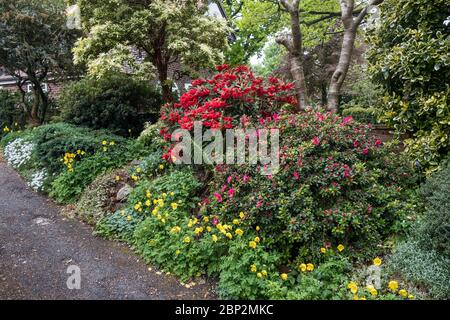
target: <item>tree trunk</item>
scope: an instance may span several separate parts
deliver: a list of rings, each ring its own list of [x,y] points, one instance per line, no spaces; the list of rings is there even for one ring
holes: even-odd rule
[[[306,85],[303,66],[301,59],[297,56],[289,53],[290,71],[293,79],[298,100],[298,107],[297,111],[305,109],[306,105]]]
[[[344,35],[340,55],[339,61],[335,70],[331,78],[328,94],[328,110],[336,111],[339,105],[339,98],[342,85],[345,79],[350,65],[356,34],[356,29],[352,24],[350,28],[345,28]]]
[[[300,13],[299,6],[300,0],[280,0],[281,5],[287,10],[290,16],[291,30],[291,39],[285,36],[277,37],[276,42],[284,46],[287,50],[289,54],[290,71],[293,79],[298,100],[297,111],[299,111],[306,108],[307,100],[307,93],[303,65],[303,57],[302,38],[299,15]]]

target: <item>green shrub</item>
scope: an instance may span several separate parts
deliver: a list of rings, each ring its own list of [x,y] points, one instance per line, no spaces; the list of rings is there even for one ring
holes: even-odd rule
[[[103,217],[110,213],[115,212],[118,205],[115,198],[118,190],[122,184],[114,179],[117,176],[121,176],[125,175],[125,169],[119,169],[99,176],[93,180],[91,184],[86,188],[76,205],[76,214],[84,221],[91,224],[95,224]]]
[[[450,259],[449,259],[433,250],[425,249],[417,240],[411,239],[398,245],[389,260],[388,265],[391,272],[399,274],[406,280],[411,282],[420,288],[427,290],[430,297],[440,299],[450,299]]]
[[[418,239],[422,239],[422,247],[434,250],[445,257],[450,260],[450,248],[448,244],[450,237],[450,160],[443,165],[443,169],[432,175],[421,188],[421,194],[425,200],[427,209],[424,215],[420,220],[416,227],[415,233]]]
[[[109,239],[114,239],[122,241],[131,244],[134,238],[133,235],[136,228],[139,223],[143,220],[144,216],[138,213],[132,209],[122,209],[110,214],[104,216],[97,222],[95,230],[95,234],[103,237]]]
[[[57,123],[41,126],[36,128],[32,131],[33,141],[36,146],[36,156],[41,166],[47,169],[50,175],[59,174],[64,168],[64,164],[61,160],[64,156],[66,152],[76,153],[79,149],[85,152],[87,157],[102,148],[102,141],[108,141],[108,143],[112,141],[117,144],[125,143],[125,139],[121,137],[111,134],[105,131],[95,131],[85,128],[78,127],[64,123]]]
[[[59,100],[59,104],[61,108],[63,120],[69,123],[88,127],[96,129],[107,129],[115,133],[123,135],[137,135],[142,129],[145,122],[151,120],[155,121],[158,115],[159,109],[162,104],[162,99],[160,93],[146,82],[137,80],[132,77],[125,75],[114,74],[98,79],[86,78],[68,85],[62,90]]]
[[[164,147],[168,145],[168,143],[162,138],[160,134],[160,130],[162,129],[163,125],[161,122],[158,122],[153,124],[147,123],[146,122],[145,127],[138,138],[138,140],[142,142],[145,146],[151,148],[156,151],[161,151]]]
[[[444,22],[448,16],[448,0],[436,0],[432,1],[424,0],[388,0],[381,4],[381,13],[380,22],[369,34],[370,49],[368,53],[369,69],[375,82],[382,86],[384,98],[380,106],[382,110],[380,120],[395,128],[400,132],[410,132],[414,137],[405,141],[407,151],[415,161],[419,161],[425,172],[431,172],[439,167],[440,161],[446,158],[450,151],[449,127],[450,123],[450,89],[448,79],[450,71],[450,48],[449,41],[450,29]]]
[[[18,94],[10,91],[6,90],[0,88],[0,137],[1,137],[12,130],[17,128],[23,125],[25,120],[23,113],[19,107],[19,103],[20,99]]]
[[[99,175],[122,166],[133,159],[142,157],[146,152],[142,145],[135,141],[130,141],[124,144],[117,144],[107,147],[106,151],[102,150],[98,151],[93,155],[76,162],[72,172],[67,170],[59,175],[52,184],[50,196],[60,203],[72,203],[76,201],[88,185]]]
[[[377,122],[376,119],[376,115],[377,109],[372,107],[366,107],[366,108],[358,106],[344,106],[342,111],[342,115],[345,116],[351,116],[356,120],[360,122],[366,123],[370,123],[374,124]]]
[[[247,164],[238,166],[224,165],[214,172],[214,178],[210,184],[210,194],[207,212],[215,213],[221,222],[229,224],[241,210],[247,214],[246,226],[260,226],[271,250],[283,252],[285,260],[294,260],[298,255],[310,259],[318,255],[318,249],[328,242],[335,244],[341,243],[351,248],[354,254],[363,257],[377,254],[378,247],[388,236],[403,232],[408,225],[408,217],[415,208],[415,197],[412,191],[418,180],[410,165],[389,146],[370,135],[369,126],[356,123],[350,119],[313,111],[298,114],[280,116],[276,122],[268,122],[267,127],[280,129],[280,144],[282,151],[278,172],[272,175],[262,174],[260,166]]]

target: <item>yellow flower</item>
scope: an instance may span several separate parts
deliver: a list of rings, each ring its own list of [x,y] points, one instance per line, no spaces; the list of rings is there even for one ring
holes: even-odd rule
[[[234,238],[233,237],[231,233],[227,232],[226,234],[226,238],[227,237],[230,239]]]
[[[181,229],[179,226],[178,226],[176,226],[172,228],[170,232],[173,233],[177,233],[182,230]]]
[[[121,177],[120,179],[120,176],[116,175],[115,179],[116,181],[120,181]]]
[[[209,218],[206,216],[204,216],[203,219],[204,222],[207,223],[209,222]]]
[[[260,227],[259,226],[255,226],[257,227],[255,228],[257,232],[260,231]]]
[[[127,221],[133,220],[132,219],[131,215],[128,215],[127,217]]]
[[[151,198],[151,195],[150,191],[146,191],[146,196],[147,198]]]
[[[194,234],[198,234],[197,235],[203,232],[203,227],[197,227],[199,228],[195,228],[194,232],[196,233]]]
[[[307,269],[307,265],[303,263],[301,264],[300,264],[298,268],[299,268],[300,271],[305,272]]]
[[[175,203],[171,203],[171,206],[173,210],[176,210],[178,206],[178,204],[174,202]]]
[[[162,164],[160,164],[159,167],[160,170],[163,170],[164,169],[164,165]]]
[[[139,179],[136,175],[132,175],[131,178],[133,181],[137,181]]]
[[[106,146],[107,145],[107,141],[105,140],[103,140],[102,143],[103,146]]]
[[[110,143],[111,146],[115,145],[115,143],[116,142],[112,141]]]
[[[414,299],[414,295],[410,294],[409,296],[408,294],[408,299],[413,300]]]
[[[241,211],[239,214],[240,218],[243,219],[244,219],[245,215],[245,213]]]
[[[124,216],[125,215],[125,211],[123,210],[120,211],[121,216]]]
[[[353,294],[356,294],[357,290],[358,292],[358,287],[356,283],[352,281],[352,282],[349,283],[347,287]]]
[[[362,297],[358,300],[368,300],[364,297]]]
[[[206,227],[207,232],[211,232],[212,228],[209,226]]]
[[[81,150],[77,150],[76,152],[79,156],[81,154]]]
[[[251,272],[256,272],[257,270],[257,266],[254,264],[252,264],[250,270],[251,268]]]
[[[267,276],[267,271],[266,270],[262,270],[261,272],[263,276]]]
[[[255,241],[250,241],[249,243],[249,247],[253,248],[254,250],[256,248],[257,244]]]
[[[341,244],[340,243],[337,247],[338,251],[341,252],[343,251],[345,247]]]
[[[380,266],[382,263],[382,259],[381,259],[378,257],[377,257],[373,260],[373,264],[376,266]]]
[[[254,241],[257,243],[261,242],[260,241],[260,238],[259,237],[255,237]]]
[[[180,250],[176,250],[175,254],[178,255],[181,253]]]
[[[190,243],[191,240],[188,236],[184,238],[183,241],[185,243]]]
[[[257,275],[258,278],[262,278],[262,276],[263,276],[261,272],[258,272]]]
[[[135,205],[134,208],[136,210],[138,210],[141,206],[139,203]]]
[[[359,300],[359,297],[356,295],[354,295],[353,298],[353,300]]]
[[[307,270],[309,271],[313,271],[314,269],[314,265],[312,263],[308,263],[307,266]]]
[[[241,229],[236,229],[235,233],[240,236],[243,235],[243,230]]]
[[[215,242],[217,242],[218,238],[216,235],[212,235],[212,240]]]
[[[288,279],[288,275],[285,273],[283,273],[280,275],[282,280],[285,281]]]
[[[372,296],[377,296],[378,292],[374,286],[372,285],[368,285],[367,288],[369,292]]]
[[[407,291],[403,289],[401,289],[400,291],[399,289],[399,293],[398,291],[399,295],[401,295],[403,297],[407,297],[408,295]]]
[[[322,247],[320,250],[321,253],[326,253],[326,248]]]
[[[394,280],[390,281],[388,285],[389,289],[391,289],[393,291],[397,291],[398,289],[398,282]]]
[[[241,222],[237,219],[235,219],[231,222],[233,222],[233,224],[237,225]]]

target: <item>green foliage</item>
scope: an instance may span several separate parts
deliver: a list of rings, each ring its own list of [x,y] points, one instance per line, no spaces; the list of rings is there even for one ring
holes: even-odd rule
[[[373,124],[377,122],[376,119],[377,109],[372,107],[348,106],[344,106],[342,111],[342,115],[345,116],[351,116],[356,120],[360,122],[367,123],[371,123]]]
[[[143,215],[139,215],[138,213],[131,209],[124,209],[105,216],[98,221],[96,225],[95,234],[103,237],[109,239],[114,239],[123,241],[127,243],[132,243],[133,239],[133,235],[137,225],[141,222],[144,217]]]
[[[36,146],[35,153],[41,167],[46,168],[51,175],[58,174],[64,169],[64,165],[61,160],[66,152],[76,153],[78,149],[85,152],[86,156],[94,153],[98,150],[102,148],[102,141],[113,141],[117,144],[125,143],[126,140],[118,136],[109,133],[105,131],[95,131],[85,128],[78,127],[64,123],[58,123],[41,126],[36,128],[32,131],[33,141]]]
[[[120,167],[132,160],[141,157],[145,154],[145,150],[141,144],[134,141],[129,141],[120,145],[108,146],[106,151],[101,149],[92,155],[76,162],[72,172],[68,170],[59,175],[52,184],[50,194],[55,200],[61,203],[74,203],[79,197],[87,186],[99,175]]]
[[[160,131],[164,125],[159,121],[153,124],[147,123],[146,123],[144,129],[139,136],[138,139],[141,142],[147,147],[153,149],[151,150],[160,151],[166,146],[167,146],[167,142],[162,138],[160,134]]]
[[[412,169],[403,158],[393,153],[394,149],[372,136],[368,125],[358,124],[349,119],[313,111],[309,111],[300,114],[280,116],[277,121],[268,121],[260,127],[280,128],[280,144],[283,148],[278,173],[271,175],[261,173],[262,168],[253,165],[225,166],[215,171],[214,179],[210,184],[210,195],[207,211],[218,215],[221,221],[231,221],[239,211],[247,212],[250,225],[259,225],[263,231],[269,248],[281,252],[286,260],[301,257],[311,259],[318,255],[318,248],[329,242],[352,246],[353,254],[360,257],[369,254],[375,255],[379,250],[375,244],[380,244],[390,235],[403,232],[408,225],[408,215],[416,209],[414,191],[417,177]]]
[[[438,253],[450,260],[450,249],[448,245],[448,239],[450,239],[450,163],[447,159],[447,163],[443,165],[442,170],[437,172],[431,176],[421,188],[421,193],[425,200],[427,209],[424,215],[420,220],[415,234],[417,238],[421,240],[422,247],[434,250]]]
[[[99,79],[87,78],[72,83],[64,87],[59,97],[59,105],[62,111],[62,117],[65,122],[88,127],[95,129],[107,129],[112,132],[127,136],[131,134],[136,135],[142,130],[145,121],[151,119],[156,120],[162,101],[161,94],[157,92],[156,88],[152,88],[147,82],[135,79],[128,75],[112,74]]]
[[[18,127],[19,123],[23,125],[23,114],[20,109],[18,105],[19,101],[19,94],[6,90],[0,89],[0,137],[6,134],[5,130],[4,130],[6,126],[10,130]]]
[[[196,0],[181,1],[171,0],[162,0],[138,2],[130,0],[120,2],[105,0],[95,1],[79,0],[84,27],[89,31],[89,36],[80,39],[74,49],[76,63],[86,63],[90,74],[98,77],[113,71],[119,72],[123,71],[122,65],[126,64],[134,75],[141,78],[148,78],[154,76],[156,69],[165,100],[174,80],[167,77],[169,62],[178,59],[182,61],[181,73],[195,71],[212,66],[223,61],[223,52],[228,46],[227,41],[228,29],[225,22],[206,15],[207,6],[199,7]],[[133,51],[145,52],[139,62]]]
[[[123,172],[123,169],[119,169],[99,176],[93,180],[91,184],[86,188],[76,205],[76,214],[84,221],[90,224],[94,224],[109,213],[114,212],[115,205],[114,200],[118,187],[118,183],[115,179],[115,177]]]
[[[46,118],[50,104],[48,96],[41,88],[43,83],[48,82],[50,73],[53,80],[62,75],[73,74],[72,54],[71,50],[74,43],[79,34],[76,29],[67,29],[63,1],[53,1],[19,0],[15,1],[3,0],[0,3],[0,65],[9,71],[10,75],[15,76],[20,84],[30,83],[32,87],[33,98],[30,103],[26,104],[28,114],[34,124],[43,123]]]
[[[450,259],[447,258],[433,250],[424,249],[423,246],[413,239],[411,239],[403,243],[400,243],[396,248],[388,263],[389,268],[394,272],[401,275],[404,278],[419,287],[427,290],[430,297],[441,299],[448,299],[450,296],[450,270],[449,272]]]
[[[425,0],[412,1],[404,0],[397,1],[391,0],[383,2],[381,9],[380,25],[373,31],[369,38],[371,45],[368,58],[371,64],[369,69],[376,83],[381,85],[385,94],[382,105],[384,112],[381,119],[401,132],[409,132],[413,133],[413,138],[405,141],[408,153],[429,173],[437,169],[441,160],[446,158],[449,152],[449,136],[450,112],[449,105],[450,89],[448,81],[450,70],[450,26],[443,23],[448,18],[448,2],[444,0],[429,1]]]

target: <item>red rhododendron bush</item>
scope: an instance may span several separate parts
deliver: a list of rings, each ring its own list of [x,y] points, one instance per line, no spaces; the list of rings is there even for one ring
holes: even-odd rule
[[[217,74],[210,79],[193,80],[192,88],[175,103],[166,105],[162,110],[160,135],[172,145],[162,155],[174,176],[174,182],[161,184],[171,185],[187,172],[201,183],[197,184],[196,198],[191,196],[184,201],[191,206],[185,206],[182,201],[172,204],[172,209],[163,206],[153,209],[150,202],[149,213],[134,233],[134,244],[147,260],[185,278],[203,273],[218,276],[220,296],[226,298],[273,298],[314,299],[348,298],[347,282],[352,260],[366,263],[382,252],[385,241],[403,230],[408,221],[407,216],[413,204],[412,186],[416,180],[412,170],[393,150],[393,146],[386,145],[372,135],[370,125],[355,122],[351,117],[342,117],[330,112],[309,109],[295,114],[292,107],[297,103],[290,84],[275,78],[264,79],[257,77],[245,67],[219,66]],[[248,139],[252,135],[260,136],[264,130],[279,133],[278,170],[267,171],[267,164],[256,163],[203,165],[172,165],[174,160],[172,134],[176,128],[194,132],[194,121],[203,123],[203,130],[212,129],[223,132],[228,129],[240,129]],[[270,140],[265,146],[270,148],[274,142]]]

